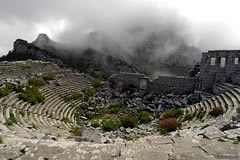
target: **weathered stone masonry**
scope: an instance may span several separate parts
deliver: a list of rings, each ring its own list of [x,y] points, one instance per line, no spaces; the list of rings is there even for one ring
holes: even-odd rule
[[[211,51],[203,53],[202,56],[200,74],[200,81],[199,86],[200,90],[208,91],[212,91],[213,87],[216,82],[229,82],[231,83],[240,84],[240,55],[240,50],[219,50],[217,51]]]
[[[144,89],[151,93],[168,93],[173,92],[179,94],[192,93],[196,89],[197,83],[197,78],[177,77],[159,76],[158,78],[152,81],[147,77],[146,77],[142,74],[122,73],[114,75],[110,78],[111,82],[115,84],[120,85],[124,87],[129,86],[133,86],[139,88]]]
[[[204,52],[202,55],[200,73],[198,77],[191,78],[189,77],[178,77],[160,76],[156,79],[152,81],[147,77],[142,74],[122,73],[113,75],[109,80],[111,82],[116,85],[121,86],[133,86],[138,88],[143,89],[151,93],[168,93],[172,92],[178,94],[183,94],[192,93],[196,90],[208,91],[212,92],[214,84],[220,82],[229,82],[240,85],[240,50],[220,50],[218,51],[214,51]]]

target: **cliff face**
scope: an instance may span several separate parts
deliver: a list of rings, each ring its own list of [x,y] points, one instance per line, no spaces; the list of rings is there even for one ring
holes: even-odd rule
[[[66,49],[59,44],[51,40],[45,34],[40,34],[36,40],[32,43],[28,43],[28,42],[24,40],[18,39],[14,42],[14,49],[7,54],[8,55],[0,57],[0,61],[14,61],[25,60],[30,59],[50,62],[56,64],[61,67],[68,66],[76,69],[82,72],[87,73],[93,76],[103,76],[110,75],[115,73],[124,72],[132,72],[136,73],[137,69],[129,65],[125,62],[115,57],[105,55],[100,52],[90,49],[79,49],[78,51],[74,50],[70,50]]]
[[[32,44],[27,42],[27,41],[19,39],[17,39],[14,43],[14,49],[7,54],[7,55],[0,58],[1,61],[14,61],[31,59],[33,60],[37,60],[50,62],[58,65],[62,67],[63,66],[64,66],[63,62],[55,55]]]

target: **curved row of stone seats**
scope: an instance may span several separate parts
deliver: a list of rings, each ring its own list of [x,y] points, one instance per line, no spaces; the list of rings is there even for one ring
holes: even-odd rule
[[[41,130],[45,130],[46,132],[50,129],[51,130],[58,130],[59,126],[63,126],[63,129],[69,129],[73,126],[71,124],[63,122],[62,120],[58,120],[53,118],[50,118],[49,115],[46,115],[35,113],[36,112],[34,107],[39,107],[45,105],[43,104],[32,105],[26,102],[21,101],[23,100],[18,100],[17,95],[16,93],[12,93],[9,95],[4,99],[5,98],[0,99],[7,104],[6,105],[3,110],[2,114],[4,118],[2,119],[5,119],[4,122],[10,117],[10,113],[14,114],[19,123],[18,122],[19,127],[27,127],[30,125],[34,124]],[[56,111],[54,110],[58,109],[62,107],[56,108],[57,103],[58,104],[60,103],[62,104],[66,102],[62,101],[59,97],[58,101],[53,101],[56,103],[51,103],[50,109],[55,108],[51,111]],[[19,113],[20,110],[28,113],[23,116]],[[46,100],[50,100],[49,102],[51,102],[55,99],[47,98],[46,99]],[[54,95],[48,91],[46,95]],[[11,106],[7,106],[8,102]],[[67,115],[71,118],[71,115]],[[49,104],[48,101],[46,104]]]
[[[221,90],[221,94],[219,95],[214,96],[208,99],[204,100],[199,103],[195,104],[183,109],[184,113],[183,117],[184,117],[188,114],[195,115],[197,115],[200,110],[201,110],[204,112],[206,112],[203,118],[205,120],[210,118],[210,116],[208,116],[209,112],[215,107],[223,107],[225,114],[224,116],[228,117],[232,115],[234,112],[235,108],[240,107],[240,98],[239,100],[240,94],[240,89],[235,87],[234,89],[229,87],[223,86],[218,84],[216,87],[219,87],[218,90]],[[196,117],[193,117],[192,121],[196,121],[197,120]]]

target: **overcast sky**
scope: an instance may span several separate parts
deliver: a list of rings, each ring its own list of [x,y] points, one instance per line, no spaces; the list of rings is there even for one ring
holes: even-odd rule
[[[44,33],[48,34],[50,38],[56,41],[67,43],[72,43],[76,45],[82,45],[85,34],[95,31],[102,33],[104,36],[109,37],[118,43],[127,43],[139,40],[135,37],[131,37],[128,30],[141,28],[144,33],[148,28],[161,28],[174,26],[179,34],[183,35],[187,42],[191,45],[197,47],[203,51],[214,49],[240,49],[240,22],[239,18],[240,14],[240,0],[0,0],[0,55],[6,54],[12,47],[14,41],[18,38],[24,39],[31,42],[35,39],[39,33]]]

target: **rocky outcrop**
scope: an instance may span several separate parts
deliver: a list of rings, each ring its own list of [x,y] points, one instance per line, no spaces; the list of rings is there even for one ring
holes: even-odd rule
[[[56,64],[60,66],[64,66],[64,65],[60,59],[55,55],[32,44],[27,42],[27,41],[19,39],[17,39],[14,43],[14,47],[12,51],[10,51],[7,55],[0,58],[1,61],[15,61],[31,59],[33,60],[37,60],[50,62]]]

